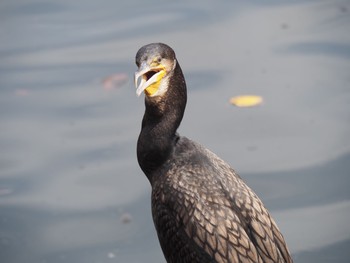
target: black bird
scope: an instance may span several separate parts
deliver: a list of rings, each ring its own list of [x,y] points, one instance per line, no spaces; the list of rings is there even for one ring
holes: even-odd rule
[[[139,165],[147,177],[152,187],[152,213],[160,244],[167,262],[181,263],[192,262],[266,262],[291,263],[292,259],[284,239],[276,224],[259,198],[243,181],[230,166],[213,153],[194,141],[178,135],[177,131],[184,114],[187,96],[185,79],[174,52],[169,46],[161,43],[154,43],[141,47],[136,55],[136,63],[139,69],[135,74],[135,84],[137,88],[137,95],[145,92],[145,112],[142,122],[142,126],[137,145],[137,154]]]

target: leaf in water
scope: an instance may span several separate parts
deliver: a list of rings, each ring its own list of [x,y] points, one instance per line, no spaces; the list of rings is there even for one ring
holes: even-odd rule
[[[121,215],[120,220],[123,224],[127,224],[131,222],[132,220],[132,216],[128,213],[124,212],[126,213],[124,213]]]
[[[238,107],[251,107],[259,105],[263,102],[263,98],[259,96],[255,95],[240,95],[242,96],[237,96],[233,97],[230,99],[230,103]]]
[[[108,91],[121,88],[124,85],[128,82],[128,75],[124,73],[119,73],[108,76],[102,82],[104,90]]]
[[[30,92],[26,89],[18,89],[15,91],[15,95],[18,96],[27,96],[29,93]]]
[[[6,187],[0,187],[0,196],[8,195],[13,193],[14,189]]]

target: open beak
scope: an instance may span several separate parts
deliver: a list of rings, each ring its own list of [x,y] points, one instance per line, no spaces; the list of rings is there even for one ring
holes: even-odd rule
[[[142,63],[139,69],[135,74],[135,78],[134,79],[135,83],[135,87],[137,88],[136,92],[137,96],[140,96],[142,92],[153,84],[159,81],[165,73],[165,71],[164,67],[160,65],[155,67],[151,67],[146,63]],[[141,76],[141,80],[139,84],[138,85],[138,80]]]

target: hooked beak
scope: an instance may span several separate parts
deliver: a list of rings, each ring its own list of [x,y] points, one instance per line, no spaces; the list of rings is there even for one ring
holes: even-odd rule
[[[161,77],[163,76],[165,72],[165,68],[161,65],[160,65],[153,67],[150,66],[146,63],[142,63],[138,71],[135,72],[135,76],[134,79],[135,83],[135,87],[137,88],[136,92],[137,96],[140,96],[142,92],[150,86],[158,81],[160,81]],[[141,76],[142,78],[139,84],[138,85],[138,80]]]

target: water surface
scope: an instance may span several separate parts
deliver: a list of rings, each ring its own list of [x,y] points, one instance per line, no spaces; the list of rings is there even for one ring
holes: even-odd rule
[[[137,165],[135,149],[144,107],[142,98],[136,98],[132,77],[135,70],[134,57],[139,47],[150,42],[165,42],[173,47],[187,79],[189,98],[186,114],[179,132],[200,142],[231,164],[260,196],[275,218],[284,234],[296,262],[348,262],[350,235],[349,221],[350,215],[350,142],[350,74],[350,6],[348,1],[265,1],[263,5],[260,1],[218,1],[165,2],[161,1],[64,1],[5,0],[0,3],[0,252],[1,262],[13,263],[22,262],[164,262],[152,222],[150,208],[150,185]],[[262,106],[249,109],[235,108],[228,103],[230,97],[241,94],[256,94],[265,98]]]

